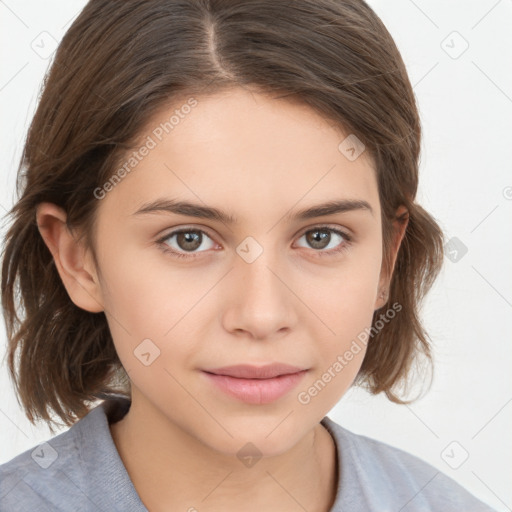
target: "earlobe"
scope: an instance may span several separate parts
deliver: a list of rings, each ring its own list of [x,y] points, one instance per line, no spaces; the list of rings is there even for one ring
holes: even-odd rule
[[[89,312],[99,312],[104,311],[97,275],[93,274],[85,268],[86,250],[77,240],[66,224],[67,213],[55,204],[44,202],[37,205],[36,218],[39,231],[52,255],[58,272],[69,296],[75,305]]]

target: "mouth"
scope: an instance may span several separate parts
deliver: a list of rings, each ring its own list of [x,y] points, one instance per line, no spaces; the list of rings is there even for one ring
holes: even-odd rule
[[[288,365],[279,363],[258,367],[247,365],[240,365],[209,370],[201,370],[210,383],[214,383],[216,388],[231,397],[249,404],[267,404],[275,401],[287,394],[300,382],[308,370]]]
[[[203,370],[208,373],[246,379],[267,379],[297,373],[304,370],[304,368],[294,366],[283,363],[274,363],[261,366],[257,366],[246,364]]]

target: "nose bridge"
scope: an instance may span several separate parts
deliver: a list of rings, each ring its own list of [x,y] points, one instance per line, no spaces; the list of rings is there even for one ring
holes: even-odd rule
[[[261,243],[251,236],[249,236],[240,243],[236,250],[239,257],[237,264],[239,274],[245,289],[252,295],[256,294],[256,297],[261,294],[263,299],[268,301],[281,294],[282,283],[275,274],[278,273],[275,269],[282,268],[279,255],[276,249],[266,240]]]
[[[250,332],[256,337],[261,338],[271,336],[275,332],[285,327],[290,327],[294,317],[292,310],[291,293],[285,284],[287,277],[283,274],[283,255],[278,253],[277,249],[265,246],[252,237],[248,237],[239,244],[236,250],[238,256],[235,260],[234,278],[238,283],[227,318],[231,319],[227,327],[231,330],[242,330]]]

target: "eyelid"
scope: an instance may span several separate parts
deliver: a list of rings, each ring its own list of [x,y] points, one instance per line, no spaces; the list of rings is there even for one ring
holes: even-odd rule
[[[341,231],[344,236],[352,239],[355,235],[352,230],[344,226],[340,226],[336,224],[330,224],[314,223],[301,229],[293,237],[301,236],[310,230],[326,228],[336,231]],[[181,231],[194,230],[202,232],[208,235],[213,240],[217,237],[208,230],[210,229],[203,226],[183,225],[183,228],[181,226],[170,228],[167,234],[160,236],[159,239],[171,237],[171,235]]]
[[[341,232],[345,237],[352,239],[356,236],[355,235],[352,230],[347,227],[336,224],[323,223],[319,223],[311,224],[310,226],[301,229],[296,236],[301,236],[307,232],[316,229],[328,229]]]
[[[202,226],[200,227],[192,225],[183,225],[185,226],[180,226],[172,228],[166,233],[162,235],[157,238],[156,242],[161,242],[164,240],[166,240],[172,236],[180,233],[181,232],[195,231],[200,232],[207,235],[213,242],[218,243],[216,240],[217,237],[210,232],[209,229]]]

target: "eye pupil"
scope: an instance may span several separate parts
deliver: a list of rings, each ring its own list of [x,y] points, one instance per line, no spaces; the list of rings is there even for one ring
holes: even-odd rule
[[[316,248],[321,249],[325,248],[329,243],[331,234],[329,230],[315,229],[317,230],[309,231],[308,237],[309,241],[312,245],[312,246]],[[320,235],[318,236],[315,235],[320,233]],[[309,234],[313,234],[311,237]],[[327,243],[323,243],[326,241],[327,239]]]
[[[176,240],[181,249],[186,250],[192,251],[196,249],[201,246],[202,237],[201,233],[197,231],[185,231],[177,234],[176,236]]]

